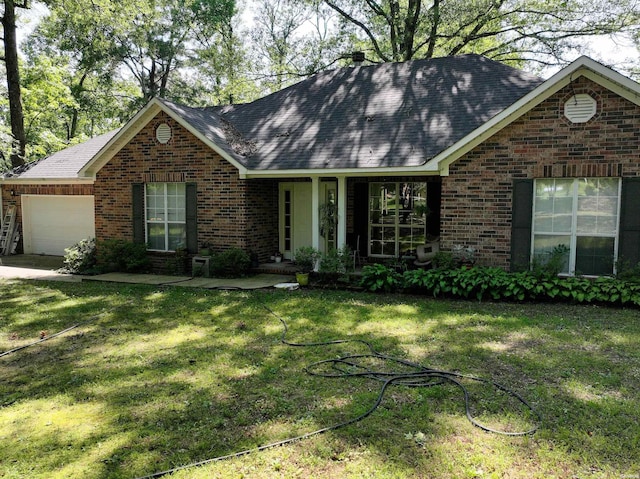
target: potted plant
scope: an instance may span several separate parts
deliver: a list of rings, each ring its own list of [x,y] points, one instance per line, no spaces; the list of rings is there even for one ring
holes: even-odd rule
[[[279,251],[274,254],[274,259],[276,263],[280,263],[282,260],[283,256],[281,252]]]
[[[199,252],[200,257],[201,256],[210,256],[211,254],[210,248],[210,244],[208,241],[204,241],[201,245]]]
[[[314,269],[317,261],[320,256],[320,252],[316,249],[310,246],[304,246],[297,249],[294,256],[295,264],[298,266],[299,270],[296,274],[296,281],[302,286],[308,285],[309,275]]]

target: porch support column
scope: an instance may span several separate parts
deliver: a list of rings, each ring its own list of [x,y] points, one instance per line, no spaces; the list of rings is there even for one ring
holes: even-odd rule
[[[338,221],[336,243],[337,248],[342,248],[347,242],[347,200],[346,181],[346,177],[342,176],[337,176],[337,189]]]
[[[319,215],[320,197],[320,187],[319,177],[314,176],[311,178],[312,184],[312,203],[311,207],[312,241],[312,248],[320,249]]]

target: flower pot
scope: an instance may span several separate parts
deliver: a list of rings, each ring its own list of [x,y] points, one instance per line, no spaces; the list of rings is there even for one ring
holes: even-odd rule
[[[296,280],[300,286],[307,286],[309,282],[309,273],[296,273]]]
[[[282,257],[280,256],[276,256],[275,258],[275,262],[277,263],[281,263],[282,259]]]

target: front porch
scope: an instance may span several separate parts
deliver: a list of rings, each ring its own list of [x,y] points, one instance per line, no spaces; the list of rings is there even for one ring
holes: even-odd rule
[[[293,260],[297,249],[304,246],[311,246],[323,253],[347,245],[353,251],[357,251],[360,259],[375,262],[393,259],[415,258],[417,247],[426,243],[428,238],[440,236],[441,182],[439,176],[403,177],[316,177],[273,179],[277,186],[277,209],[277,238],[272,238],[271,255],[276,251],[281,254],[284,260]],[[266,270],[286,270],[285,266],[265,262],[266,258],[261,255],[260,260]]]

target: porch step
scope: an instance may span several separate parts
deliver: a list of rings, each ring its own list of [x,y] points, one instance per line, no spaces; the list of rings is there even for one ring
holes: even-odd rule
[[[283,261],[279,263],[262,263],[257,267],[251,269],[252,273],[279,274],[294,274],[298,271],[298,267],[291,261]]]

